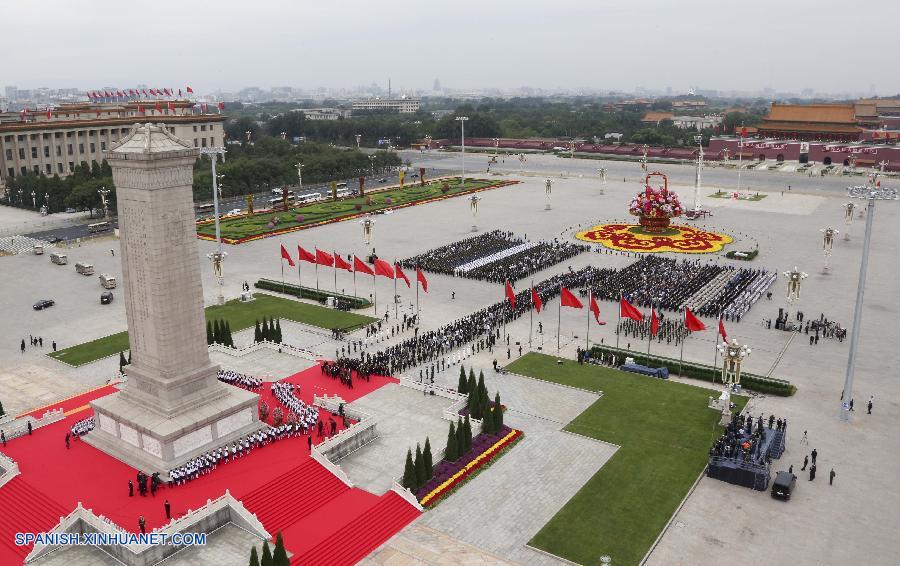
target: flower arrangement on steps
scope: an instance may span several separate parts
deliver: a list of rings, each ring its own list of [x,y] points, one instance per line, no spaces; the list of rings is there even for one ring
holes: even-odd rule
[[[665,174],[658,172],[646,174],[645,181],[645,189],[634,197],[629,206],[629,214],[639,217],[639,222],[646,232],[663,232],[669,227],[672,218],[682,215],[684,211],[677,193],[669,191],[667,178]],[[661,177],[663,182],[655,189],[651,184],[651,177]]]

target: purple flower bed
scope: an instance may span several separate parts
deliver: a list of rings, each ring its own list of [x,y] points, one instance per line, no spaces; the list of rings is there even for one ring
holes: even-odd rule
[[[488,434],[482,433],[472,439],[472,449],[455,462],[450,462],[443,460],[433,467],[433,477],[421,488],[415,492],[416,497],[420,500],[475,459],[505,436],[510,433],[512,429],[504,424],[498,434]]]

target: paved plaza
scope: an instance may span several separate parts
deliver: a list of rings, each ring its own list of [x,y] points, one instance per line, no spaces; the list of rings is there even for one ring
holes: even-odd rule
[[[737,172],[717,170],[706,175],[700,203],[714,214],[697,225],[736,237],[727,250],[760,248],[759,257],[748,263],[724,259],[724,253],[693,256],[699,261],[778,271],[772,300],[760,300],[740,323],[725,322],[729,335],[754,349],[744,363],[744,371],[790,380],[799,390],[792,398],[752,395],[745,412],[788,418],[787,451],[772,469],[794,468],[799,477],[794,497],[787,504],[760,492],[703,478],[650,553],[647,564],[718,564],[724,559],[750,563],[806,565],[855,563],[900,564],[894,532],[900,518],[900,493],[891,485],[900,474],[900,459],[893,450],[900,421],[900,385],[892,376],[897,322],[895,241],[900,237],[900,203],[877,204],[854,393],[856,411],[850,424],[837,419],[849,344],[828,338],[811,347],[808,336],[765,328],[784,303],[785,284],[781,273],[796,266],[807,273],[798,307],[809,319],[824,316],[849,328],[857,283],[864,220],[855,219],[846,242],[842,206],[848,200],[841,189],[850,183],[839,178],[811,179],[802,174],[745,171],[742,183],[767,197],[757,202],[707,198],[720,185],[733,189]],[[492,371],[492,360],[508,364],[506,345],[464,360],[465,367],[484,371],[489,392],[498,391],[509,409],[506,422],[525,431],[525,438],[495,464],[408,527],[368,560],[375,564],[443,563],[433,554],[443,548],[470,548],[473,563],[549,564],[554,560],[524,545],[615,452],[615,447],[563,432],[562,428],[598,398],[595,394]],[[75,274],[75,261],[93,262],[97,272],[121,276],[118,241],[106,240],[68,249],[69,266],[51,265],[48,255],[23,254],[0,258],[0,398],[12,414],[100,385],[117,375],[117,356],[74,369],[45,355],[54,339],[60,349],[126,329],[121,287],[112,305],[101,305],[99,279]],[[530,156],[523,175],[516,160],[498,178],[522,179],[521,184],[483,192],[476,223],[480,231],[502,229],[528,238],[573,241],[574,232],[602,223],[628,219],[626,206],[638,189],[639,164],[617,162],[604,186],[597,177],[598,161]],[[378,417],[380,438],[340,462],[355,483],[378,494],[401,474],[406,449],[429,435],[436,446],[443,446],[448,423],[440,418],[447,400],[397,385],[385,387],[355,402],[353,406]],[[378,255],[388,260],[405,258],[470,236],[473,219],[465,199],[456,198],[376,216],[373,243]],[[227,248],[224,296],[238,297],[242,283],[263,277],[280,281],[279,244],[368,256],[359,222],[347,221]],[[419,293],[422,333],[503,299],[503,285],[428,273],[429,293]],[[587,312],[562,308],[560,351],[557,347],[557,299],[534,318],[533,349],[570,358],[585,341]],[[235,371],[281,377],[309,367],[309,361],[268,350],[241,358],[213,353],[212,361]],[[636,260],[634,256],[594,249],[534,275],[535,282],[561,272],[586,266],[621,268]],[[285,322],[285,341],[330,357],[345,343],[333,340],[327,331]],[[684,347],[684,360],[713,363],[715,321],[704,319],[710,329],[690,337]],[[615,343],[616,304],[600,302],[602,326],[590,325],[590,342]],[[652,168],[671,174],[684,203],[692,202],[693,166],[659,165]],[[529,316],[508,324],[511,360],[529,351]],[[207,256],[216,245],[199,241],[205,305],[215,304],[218,292]],[[393,283],[377,279],[378,316],[394,322]],[[828,274],[823,274],[822,227],[839,229]],[[419,156],[422,166],[457,167],[458,153]],[[400,281],[398,314],[415,312],[416,293]],[[800,470],[805,453],[818,449],[818,477],[811,483]],[[460,369],[456,365],[436,375],[436,384],[455,389]],[[552,210],[544,211],[544,175],[554,176]],[[679,358],[679,347],[653,342],[650,353]],[[353,276],[338,272],[337,290],[354,294]],[[373,293],[372,277],[359,276],[355,283],[359,296]],[[409,331],[368,347],[373,353],[412,335]],[[619,344],[645,353],[647,344],[623,336]],[[30,305],[42,298],[54,298],[56,306],[35,312]],[[320,287],[334,289],[333,272],[320,270]],[[43,348],[19,345],[31,335],[42,336]],[[252,330],[234,334],[238,347],[252,340]],[[6,217],[0,206],[0,221],[14,227],[27,220]],[[312,265],[303,265],[304,285],[314,281]],[[487,158],[466,156],[469,170]],[[875,397],[873,415],[864,414],[869,396]],[[831,467],[837,474],[833,487],[827,484]],[[347,338],[364,340],[364,329]],[[404,376],[417,380],[419,367]],[[418,167],[417,153],[405,154]],[[799,443],[808,430],[809,446]],[[297,282],[296,270],[285,279]]]

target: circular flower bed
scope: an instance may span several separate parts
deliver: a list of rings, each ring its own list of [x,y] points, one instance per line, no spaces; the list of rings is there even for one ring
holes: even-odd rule
[[[588,242],[601,244],[607,248],[624,251],[649,252],[707,253],[719,251],[734,240],[725,234],[704,231],[688,226],[672,225],[659,232],[648,231],[645,227],[627,224],[604,224],[576,234],[577,239]]]

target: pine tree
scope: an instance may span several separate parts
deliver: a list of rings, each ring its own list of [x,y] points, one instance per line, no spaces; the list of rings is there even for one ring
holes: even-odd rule
[[[460,369],[460,374],[457,388],[457,392],[461,394],[467,394],[467,382],[465,370],[461,364]]]
[[[234,348],[234,343],[230,326],[230,322],[226,319],[224,325],[225,330],[224,332],[225,336],[224,336],[226,343],[228,347]]]
[[[492,411],[489,407],[483,416],[482,423],[481,432],[486,434],[490,434],[494,433],[493,428],[494,423]]]
[[[471,392],[476,388],[477,382],[475,376],[474,369],[470,367],[467,388],[467,392]]]
[[[477,386],[479,390],[479,397],[483,399],[489,399],[489,394],[487,389],[485,385],[485,381],[483,371],[481,371],[479,375],[478,385]]]
[[[494,408],[493,413],[494,419],[494,431],[498,433],[500,432],[503,426],[503,413],[500,398],[498,391],[495,396],[494,403]]]
[[[275,325],[274,318],[270,316],[269,319],[269,334],[268,339],[273,342],[277,341],[276,340],[276,338]]]
[[[464,427],[463,421],[461,417],[458,418],[456,431],[457,435],[458,449],[459,455],[462,456],[468,452]]]
[[[276,536],[276,540],[275,549],[273,555],[273,562],[274,566],[289,566],[290,562],[285,549],[282,534],[279,530]]]
[[[249,565],[250,566],[260,566],[260,564],[257,551],[255,546],[253,546],[251,550]]]
[[[276,342],[280,344],[282,343],[282,332],[280,324],[280,319],[276,319]]]
[[[220,324],[218,319],[215,319],[213,325],[213,342],[220,344],[222,343],[221,336],[221,329]]]
[[[433,458],[431,449],[430,444],[430,440],[427,436],[425,444],[423,451],[423,461],[425,469],[426,475],[426,481],[432,479],[433,475]],[[2,414],[1,410],[0,414]]]
[[[483,371],[480,374],[477,389],[478,387],[479,414],[479,418],[484,419],[488,412],[490,401],[489,394],[484,382],[484,376]]]
[[[213,338],[212,325],[211,321],[207,320],[206,325],[207,342],[208,344],[209,345],[213,343]]]
[[[268,544],[268,541],[264,541],[262,553],[262,557],[260,562],[260,566],[274,566],[274,563],[270,548]]]
[[[421,488],[427,480],[425,466],[420,445],[417,442],[417,447],[414,464],[416,479],[416,489]]]
[[[411,450],[408,449],[403,478],[403,485],[404,487],[413,491],[417,489],[415,485],[416,481],[415,467],[413,461]]]
[[[457,436],[455,430],[455,424],[451,421],[447,440],[447,444],[445,452],[445,459],[450,462],[455,462],[459,456],[459,450]]]
[[[258,319],[256,319],[254,334],[254,342],[261,342],[262,340],[262,336],[261,331],[260,324]]]
[[[467,414],[463,424],[465,432],[465,449],[468,453],[472,448],[473,435],[470,418]]]
[[[3,408],[2,402],[0,402],[0,417],[2,417],[5,413],[4,409]]]
[[[270,333],[268,323],[268,318],[264,317],[262,326],[261,331],[262,340],[265,341],[269,340],[269,335]]]
[[[121,373],[122,369],[127,363],[124,353],[124,351],[120,351],[120,358],[119,363],[120,371]]]

